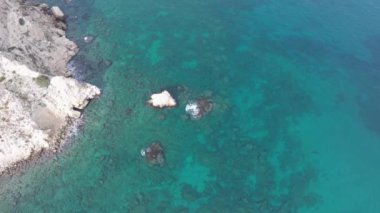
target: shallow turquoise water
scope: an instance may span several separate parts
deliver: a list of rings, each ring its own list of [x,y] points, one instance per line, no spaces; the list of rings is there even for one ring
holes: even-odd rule
[[[97,0],[73,1],[67,5],[57,0],[52,0],[48,3],[61,5],[68,15],[69,37],[78,42],[82,51],[74,61],[79,68],[78,77],[99,85],[103,91],[102,97],[91,104],[85,114],[86,126],[79,131],[72,144],[55,158],[26,170],[22,175],[13,177],[4,188],[0,197],[1,212],[380,212],[380,170],[377,164],[380,160],[380,86],[380,47],[379,2],[370,0],[360,1],[316,1],[206,0],[202,1],[128,0]],[[187,119],[184,112],[185,102],[198,97],[207,97],[215,103],[213,111],[200,120]],[[178,100],[179,106],[173,109],[157,110],[148,107],[145,103],[151,93],[167,88]],[[149,166],[140,156],[140,149],[157,140],[165,147],[166,163],[161,167]],[[84,44],[80,38],[88,34],[97,36],[93,44]],[[112,66],[107,66],[106,60],[112,60]]]

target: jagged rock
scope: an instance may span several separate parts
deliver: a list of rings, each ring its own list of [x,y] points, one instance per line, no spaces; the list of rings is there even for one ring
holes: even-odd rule
[[[168,91],[165,90],[160,93],[154,94],[151,95],[151,99],[147,102],[154,107],[162,108],[167,107],[172,107],[176,106],[176,102],[174,98],[172,97]]]

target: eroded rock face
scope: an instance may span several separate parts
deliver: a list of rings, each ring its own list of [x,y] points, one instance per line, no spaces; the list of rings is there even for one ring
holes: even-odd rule
[[[70,117],[79,118],[80,114],[79,110],[84,109],[87,105],[90,99],[92,99],[100,95],[100,90],[96,87],[92,85],[85,83],[79,83],[77,80],[60,76],[56,76],[51,79],[50,84],[47,90],[47,93],[44,100],[44,104],[49,108],[53,110],[57,114],[65,114]]]
[[[173,107],[176,106],[176,102],[174,98],[172,97],[168,91],[165,90],[160,93],[154,94],[151,95],[151,99],[148,102],[151,106],[159,108],[169,107]]]
[[[67,127],[81,116],[81,110],[88,104],[89,100],[94,98],[100,94],[100,90],[95,86],[67,77],[67,63],[77,51],[77,46],[65,37],[65,24],[48,13],[49,9],[46,5],[35,6],[21,5],[24,1],[18,0],[0,0],[0,54],[0,173],[21,161],[25,160],[45,149],[50,150],[56,149],[61,142],[66,139]]]

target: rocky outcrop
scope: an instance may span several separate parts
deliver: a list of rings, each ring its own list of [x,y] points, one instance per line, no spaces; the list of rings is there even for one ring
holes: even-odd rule
[[[22,5],[22,1],[12,0],[0,0],[0,50],[0,173],[20,162],[26,160],[43,150],[54,150],[66,137],[68,126],[76,120],[80,118],[81,110],[85,108],[89,101],[100,94],[100,90],[96,87],[86,83],[82,83],[68,76],[66,66],[71,57],[77,52],[77,46],[65,37],[65,24],[58,19],[54,18],[47,6],[34,6]]]
[[[54,17],[58,19],[63,20],[65,15],[64,14],[61,9],[57,6],[53,6],[52,8],[51,6],[51,10]]]
[[[151,95],[151,99],[149,100],[148,101],[149,104],[154,107],[161,108],[168,107],[172,107],[176,106],[176,102],[174,98],[172,97],[168,91],[165,90],[160,93],[154,94]]]

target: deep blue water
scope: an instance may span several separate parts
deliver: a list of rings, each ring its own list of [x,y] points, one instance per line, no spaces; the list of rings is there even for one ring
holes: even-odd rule
[[[79,44],[81,51],[74,61],[77,67],[77,77],[102,87],[103,94],[99,100],[91,103],[84,116],[86,124],[77,134],[72,143],[55,158],[34,166],[7,182],[0,197],[1,212],[367,212],[380,213],[380,107],[380,24],[380,2],[371,0],[356,1],[352,0],[340,1],[315,0],[311,1],[217,0],[182,0],[178,1],[158,0],[81,0],[72,0],[69,4],[56,0],[49,0],[49,4],[59,4],[68,16],[68,36]],[[215,103],[212,112],[198,120],[189,120],[184,111],[187,101],[203,97]],[[150,94],[168,89],[180,103],[176,108],[159,110],[146,106]],[[140,155],[140,150],[156,140],[165,148],[165,165],[151,167]],[[93,43],[85,44],[81,38],[86,35],[96,36]]]

